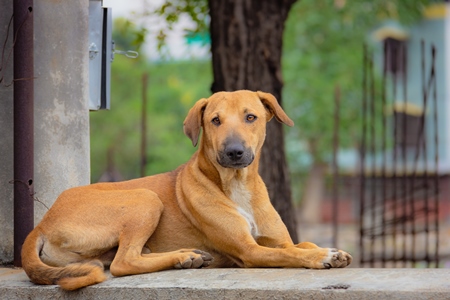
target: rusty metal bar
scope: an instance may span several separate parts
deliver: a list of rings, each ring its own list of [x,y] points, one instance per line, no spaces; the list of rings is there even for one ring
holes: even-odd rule
[[[147,163],[147,155],[146,151],[147,139],[147,92],[148,76],[147,72],[142,75],[142,101],[141,124],[141,177],[144,177],[146,175],[145,171]]]
[[[393,199],[392,197],[393,202],[392,206],[393,208],[394,219],[398,219],[397,204],[398,197],[397,196],[397,184],[398,180],[397,171],[397,146],[395,141],[394,143],[394,151],[392,151],[393,155],[392,160],[392,175],[393,195]],[[394,106],[397,96],[397,76],[394,76],[393,80],[392,93],[393,104]],[[394,223],[393,234],[393,240],[395,246],[397,243],[397,223]],[[394,138],[398,138],[398,124],[394,120]],[[394,260],[397,256],[397,247],[394,247],[394,252],[393,254]],[[395,46],[392,50],[394,57],[396,57],[397,53]],[[393,265],[396,266],[396,264]]]
[[[428,212],[426,211],[428,204],[428,192],[427,184],[428,186],[427,150],[427,143],[425,133],[426,133],[426,129],[425,117],[427,109],[428,103],[428,90],[425,77],[426,67],[426,58],[425,43],[423,39],[421,42],[421,62],[422,72],[423,112],[421,116],[420,125],[420,132],[419,136],[418,149],[419,153],[416,153],[416,159],[418,160],[420,156],[420,149],[422,146],[423,164],[422,168],[423,170],[422,180],[425,185],[424,194],[424,203],[426,223],[428,223]],[[413,219],[412,227],[413,235],[413,257],[415,257],[415,240],[414,238],[416,234],[415,219]],[[425,243],[426,249],[426,255],[428,255],[428,242]],[[416,214],[414,209],[412,216],[415,218]],[[412,204],[414,204],[413,199],[412,200]],[[415,179],[416,175],[412,178]],[[415,170],[415,174],[418,172]],[[412,206],[413,209],[416,206]],[[432,77],[430,75],[430,80]],[[412,185],[415,186],[415,184]]]
[[[14,20],[14,32],[16,36],[16,41],[14,47],[14,182],[14,266],[21,266],[21,251],[22,245],[27,235],[34,228],[34,206],[33,193],[34,163],[33,158],[34,144],[33,131],[34,133],[33,122],[34,89],[33,86],[34,68],[33,53],[33,0],[14,0],[13,6]]]
[[[373,233],[375,233],[374,230],[376,223],[376,211],[377,193],[376,162],[376,135],[375,137],[376,132],[375,127],[376,123],[375,94],[375,75],[373,57],[373,53],[371,53],[369,62],[370,72],[370,88],[369,99],[370,103],[369,107],[370,121],[371,119],[370,128],[370,152],[372,161],[371,168],[371,190],[370,188],[371,196],[370,200],[371,218],[371,229]],[[370,261],[370,266],[375,268],[375,235],[376,234],[372,234],[371,238]]]
[[[425,231],[426,237],[425,250],[427,266],[430,267],[431,261],[430,254],[429,239],[430,223],[429,219],[431,210],[430,209],[430,195],[433,195],[435,208],[433,211],[435,219],[434,228],[436,232],[436,244],[435,255],[436,267],[438,267],[439,255],[439,208],[438,198],[439,180],[438,157],[438,128],[437,117],[438,119],[437,110],[437,94],[436,79],[435,66],[436,50],[433,44],[431,47],[431,56],[430,75],[427,83],[425,79],[425,66],[424,62],[422,68],[423,92],[424,114],[427,110],[428,103],[431,89],[433,91],[432,98],[433,103],[434,133],[435,150],[434,157],[435,162],[434,191],[434,195],[429,193],[429,189],[428,187],[429,183],[428,162],[427,164],[428,157],[425,139],[424,142],[424,160],[425,167],[424,180],[426,184],[425,194],[424,196],[425,204],[423,210],[425,213]],[[426,52],[424,49],[425,47],[424,43],[422,40],[422,53]]]
[[[360,229],[359,234],[360,262],[361,266],[365,260],[364,235],[365,194],[366,188],[365,162],[366,154],[366,138],[367,130],[366,126],[367,116],[367,65],[368,61],[367,54],[367,45],[364,44],[363,51],[363,61],[362,100],[362,127],[360,151],[360,197],[360,210],[359,227]]]
[[[382,237],[382,267],[386,267],[386,215],[387,195],[386,178],[387,148],[386,142],[387,138],[386,133],[387,122],[385,113],[387,105],[386,92],[386,84],[387,70],[386,65],[383,69],[382,79],[381,94],[381,103],[382,107],[381,111],[382,117],[382,126],[381,131],[382,139],[381,143],[382,159],[382,174],[381,178],[382,194],[382,208],[381,212],[382,218],[382,229],[381,233]],[[383,51],[385,58],[387,50],[387,45],[388,44],[384,43]]]
[[[334,98],[335,109],[334,113],[333,146],[333,170],[332,193],[332,217],[333,229],[332,227],[333,235],[333,246],[338,248],[338,188],[339,172],[337,158],[338,151],[339,145],[339,127],[340,97],[340,89],[339,85],[335,85]]]
[[[433,85],[433,104],[434,108],[433,112],[434,124],[434,137],[435,151],[434,155],[435,165],[434,188],[434,196],[435,228],[436,234],[435,262],[435,267],[438,268],[439,266],[439,151],[438,146],[439,146],[438,123],[438,118],[437,95],[437,90],[434,65],[435,66],[436,49],[434,45],[432,47],[432,74],[434,78]]]
[[[402,124],[398,124],[402,126],[402,143],[401,152],[403,168],[403,174],[401,182],[402,195],[400,200],[402,204],[403,209],[403,213],[404,219],[407,215],[407,201],[409,193],[408,188],[408,183],[407,152],[406,142],[407,136],[407,126],[406,109],[408,100],[407,97],[407,76],[406,55],[406,47],[403,47],[402,51],[405,51],[403,54],[403,65],[405,68],[402,85],[403,89],[403,103],[405,111],[402,116]],[[406,234],[405,236],[406,228],[406,220],[402,221],[403,239],[403,257],[406,257]],[[410,190],[411,196],[415,191]],[[406,258],[404,264],[406,265]]]
[[[417,143],[415,149],[415,153],[413,171],[413,175],[411,181],[411,189],[414,189],[417,181],[418,173],[418,163],[420,159],[421,149],[423,149],[423,156],[424,164],[427,160],[426,153],[425,128],[425,114],[427,110],[428,96],[426,80],[425,75],[426,70],[425,51],[425,43],[423,39],[421,42],[421,69],[423,108],[423,112],[420,118],[419,130]],[[416,209],[415,200],[412,194],[409,201],[410,209],[412,242],[411,249],[412,253],[412,257],[415,257],[416,250],[415,243],[416,229],[415,225],[416,215]],[[422,181],[423,179],[426,185],[427,180],[426,176],[423,176]],[[425,165],[422,167],[425,174],[426,170]],[[412,260],[413,266],[416,260]]]
[[[428,185],[429,181],[428,176],[428,165],[427,142],[425,134],[426,132],[424,129],[423,146],[423,155],[424,159],[423,174],[423,180],[426,186],[424,190],[424,208],[423,206],[424,212],[425,222],[424,226],[425,234],[425,259],[428,268],[430,266],[429,253],[429,240],[428,242],[429,234],[429,198],[428,189],[429,191]],[[423,116],[425,123],[425,116],[427,109],[428,95],[430,87],[427,85],[423,85],[423,101],[424,105]],[[434,57],[432,57],[431,67],[430,82],[434,77],[434,67],[433,69],[434,61]],[[424,42],[422,40],[422,55],[425,56],[424,46]]]

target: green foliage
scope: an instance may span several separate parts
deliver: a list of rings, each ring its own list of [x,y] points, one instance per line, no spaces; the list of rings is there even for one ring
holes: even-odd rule
[[[181,15],[185,14],[189,16],[194,22],[197,26],[196,31],[206,31],[209,29],[208,25],[206,21],[208,18],[208,6],[206,0],[166,0],[162,6],[156,10],[156,13],[161,16],[166,20],[169,29],[171,29],[175,23],[177,23]]]
[[[313,162],[327,162],[331,156],[334,106],[333,96],[338,85],[341,92],[341,114],[340,143],[342,147],[352,148],[356,146],[360,129],[362,70],[362,46],[370,31],[383,20],[394,17],[404,23],[412,22],[419,17],[423,6],[428,0],[386,0],[368,1],[330,0],[300,0],[292,8],[285,30],[282,68],[285,81],[283,96],[285,108],[296,123],[295,127],[287,131],[289,144],[287,148],[292,171],[303,170]],[[170,170],[186,161],[195,150],[182,132],[182,122],[190,106],[198,99],[210,95],[209,88],[212,78],[210,62],[201,61],[170,63],[147,63],[141,55],[139,60],[132,60],[116,55],[112,72],[112,100],[111,111],[93,112],[91,117],[92,143],[92,180],[96,181],[106,168],[106,156],[109,148],[114,149],[115,164],[125,178],[139,177],[140,146],[141,77],[144,72],[149,73],[148,104],[148,175]],[[207,0],[168,0],[155,12],[168,22],[168,31],[184,14],[194,21],[194,28],[187,29],[187,35],[194,39],[207,33],[209,24]],[[127,50],[141,44],[145,40],[146,29],[137,27],[130,21],[120,19],[115,21],[113,37],[118,47]],[[160,31],[160,46],[164,41],[166,31]]]
[[[148,31],[145,27],[137,27],[134,23],[127,19],[123,18],[114,19],[112,38],[115,41],[116,49],[123,50],[129,50],[138,51],[144,42]]]
[[[194,27],[185,29],[187,37],[198,36],[203,36],[203,42],[209,42],[209,13],[208,2],[205,0],[166,0],[161,7],[150,13],[158,15],[167,23],[167,30],[160,30],[158,37],[158,49],[161,50],[165,45],[165,41],[168,31],[172,30],[174,24],[179,22],[180,17],[186,16],[193,21]]]
[[[362,98],[362,51],[364,43],[372,29],[386,19],[396,19],[407,24],[419,18],[424,5],[430,1],[423,0],[387,0],[365,1],[327,0],[301,0],[294,5],[290,13],[285,29],[283,59],[283,69],[285,84],[283,95],[284,105],[297,125],[288,132],[288,140],[299,141],[288,148],[292,169],[302,170],[313,162],[318,163],[329,162],[333,147],[334,93],[338,86],[340,90],[340,146],[346,148],[356,148],[359,134]]]
[[[149,77],[148,89],[147,120],[148,125],[147,134],[147,163],[146,174],[149,175],[173,170],[179,165],[187,161],[195,150],[190,141],[183,133],[182,123],[189,109],[199,98],[210,96],[209,88],[212,76],[210,63],[205,61],[197,61],[170,63],[151,63],[143,60],[137,61],[117,55],[112,65],[111,110],[105,111],[91,112],[91,176],[92,182],[96,182],[107,167],[107,154],[109,149],[113,150],[115,166],[125,179],[140,177],[141,114],[142,106],[142,74],[146,72]]]

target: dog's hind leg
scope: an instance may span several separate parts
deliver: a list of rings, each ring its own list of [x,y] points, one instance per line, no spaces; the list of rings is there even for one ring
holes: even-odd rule
[[[175,268],[197,268],[207,266],[212,259],[212,256],[205,252],[193,249],[184,249],[176,251],[164,253],[156,253],[142,254],[143,247],[158,225],[160,217],[163,212],[164,207],[158,196],[154,193],[148,190],[134,190],[129,192],[128,196],[132,196],[136,201],[131,200],[126,213],[120,217],[123,225],[120,232],[117,252],[114,259],[111,264],[110,271],[113,276],[121,276],[146,273]]]

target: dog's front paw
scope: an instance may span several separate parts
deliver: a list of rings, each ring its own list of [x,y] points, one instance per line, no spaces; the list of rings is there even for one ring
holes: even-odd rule
[[[334,248],[330,248],[326,250],[328,250],[328,254],[325,258],[322,263],[323,263],[324,268],[328,269],[331,268],[343,268],[348,266],[352,261],[352,256],[346,252]]]
[[[179,262],[173,266],[177,269],[186,269],[197,268],[208,267],[213,260],[213,256],[208,253],[200,250],[194,250],[190,253],[183,253],[185,256],[181,258]]]

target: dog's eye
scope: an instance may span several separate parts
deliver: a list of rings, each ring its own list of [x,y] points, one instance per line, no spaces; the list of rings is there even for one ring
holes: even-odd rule
[[[254,115],[250,114],[248,116],[247,114],[246,121],[249,122],[253,122],[258,118]]]
[[[216,118],[213,118],[211,122],[215,125],[217,125],[217,126],[221,124],[220,119],[218,117],[214,117]]]

